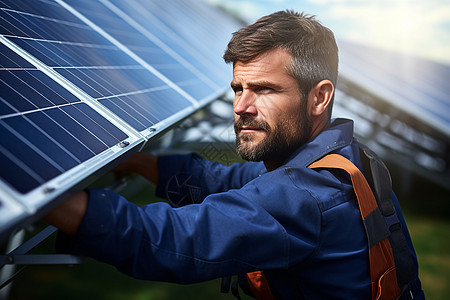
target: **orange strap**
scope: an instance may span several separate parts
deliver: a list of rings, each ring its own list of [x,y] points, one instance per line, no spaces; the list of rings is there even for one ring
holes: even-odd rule
[[[382,300],[386,299],[395,299],[400,295],[401,291],[398,286],[392,249],[388,238],[386,238],[369,249],[369,255],[370,271],[372,290],[372,299]],[[309,168],[336,168],[345,170],[350,175],[354,190],[357,198],[361,216],[363,220],[378,207],[376,200],[365,178],[358,168],[349,160],[340,155],[334,154],[330,154],[326,156],[310,165]]]
[[[401,292],[398,286],[392,250],[388,238],[386,238],[369,249],[369,254],[370,274],[373,300],[392,300],[397,298]],[[345,170],[350,176],[357,199],[360,212],[363,220],[375,210],[379,209],[376,200],[364,176],[356,166],[352,162],[340,155],[336,154],[329,154],[307,167],[312,168],[335,168]],[[260,270],[255,272],[247,273],[247,279],[254,294],[257,299],[270,300],[275,299],[271,293],[266,279],[264,275]]]
[[[252,272],[245,274],[247,275],[247,279],[254,295],[256,299],[261,300],[272,300],[276,299],[273,296],[271,292],[266,278],[262,271],[254,271],[256,272]]]
[[[355,165],[347,159],[340,155],[336,154],[330,154],[311,164],[308,168],[337,168],[345,170],[346,172],[350,174],[355,193],[357,197],[362,219],[364,219],[374,210],[378,207],[377,203],[372,192],[368,183],[363,175]],[[360,200],[364,199],[364,201]]]

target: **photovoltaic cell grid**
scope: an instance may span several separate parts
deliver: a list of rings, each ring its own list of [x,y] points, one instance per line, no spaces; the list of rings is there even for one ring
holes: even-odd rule
[[[2,45],[1,49],[2,63],[0,71],[1,97],[2,107],[0,119],[1,155],[1,178],[19,192],[26,193],[79,164],[119,143],[128,136],[101,116],[95,111],[55,82],[49,77],[6,47]],[[50,38],[49,33],[59,37],[57,30],[51,31],[45,22],[49,16],[37,18],[35,14],[41,11],[62,14],[61,10],[38,5],[37,1],[23,7],[27,9],[27,13],[16,11],[17,7],[11,5],[0,11],[0,15],[2,19],[1,34],[20,44],[22,38],[29,38],[30,45],[36,39],[42,40]]]
[[[148,132],[166,128],[223,93],[228,86],[230,77],[220,57],[230,35],[238,26],[234,20],[223,19],[224,23],[217,25],[212,21],[225,18],[222,14],[197,1],[166,1],[162,4],[157,1],[42,1],[0,1],[0,196],[5,195],[2,186],[22,194],[34,192],[45,183],[81,165],[89,169],[87,162],[106,153],[121,151],[116,149],[124,140],[139,144],[149,139]],[[0,217],[4,215],[1,210],[5,203],[0,198]],[[176,21],[187,22],[180,28]]]
[[[11,12],[10,24],[21,30],[25,23],[34,25],[18,32],[10,40],[67,79],[91,97],[115,113],[137,130],[141,131],[152,126],[156,123],[185,108],[192,106],[191,102],[182,95],[175,91],[159,78],[137,62],[130,56],[79,19],[73,17],[72,13],[61,7],[57,10],[52,9],[55,3],[42,3],[36,2],[35,7],[47,15],[45,19],[35,15],[25,14],[18,10]],[[153,105],[158,101],[168,108],[158,111],[157,105]],[[97,9],[97,3],[90,1],[93,10]],[[150,100],[142,101],[143,97]],[[162,101],[163,98],[171,101]],[[154,56],[160,56],[159,52]],[[120,23],[119,17],[116,22]]]
[[[131,18],[130,24],[135,25],[140,32],[153,40],[160,41],[170,48],[175,48],[179,45],[185,50],[179,53],[181,63],[189,62],[197,67],[201,74],[208,74],[208,78],[214,83],[219,86],[228,85],[230,79],[227,72],[223,72],[223,62],[220,53],[222,53],[226,44],[230,37],[230,33],[236,30],[236,24],[230,23],[228,18],[207,6],[201,5],[201,1],[185,2],[187,1],[172,1],[170,5],[166,5],[160,1],[146,2],[144,6],[140,1],[132,0],[127,3],[120,1],[112,1],[108,6],[114,5],[120,10],[126,13]],[[194,22],[198,26],[185,26]],[[215,32],[215,35],[208,34],[208,32]],[[214,39],[222,39],[219,43]],[[192,19],[193,14],[197,17]],[[138,9],[133,9],[133,7],[138,7]]]
[[[1,178],[23,194],[27,192],[127,138],[128,136],[113,126],[92,109],[61,87],[57,85],[46,75],[25,61],[5,46],[0,45],[1,54],[0,67],[0,87],[1,91],[0,102],[0,136],[1,140],[0,149]]]
[[[212,76],[216,73],[204,69],[201,71],[192,65],[202,66],[202,61],[193,59],[189,62],[184,59],[151,33],[146,28],[156,31],[155,27],[150,24],[148,26],[141,26],[141,33],[129,23],[134,24],[132,18],[125,20],[118,18],[119,16],[109,8],[116,8],[113,4],[109,3],[107,8],[103,3],[92,3],[92,1],[68,1],[69,4],[82,14],[99,26],[115,39],[132,51],[152,67],[195,99],[200,100],[209,96],[216,91],[220,87],[212,80],[210,80],[206,74]]]

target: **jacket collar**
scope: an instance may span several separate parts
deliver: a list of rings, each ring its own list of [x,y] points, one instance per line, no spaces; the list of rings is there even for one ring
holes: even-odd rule
[[[303,145],[289,157],[285,164],[281,167],[294,166],[301,166],[305,167],[327,154],[338,149],[351,144],[353,140],[353,120],[339,118],[332,120],[330,127],[317,135],[314,139]]]

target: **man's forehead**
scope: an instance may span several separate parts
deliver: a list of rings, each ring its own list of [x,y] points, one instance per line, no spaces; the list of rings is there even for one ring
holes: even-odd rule
[[[271,82],[281,80],[287,76],[291,77],[287,70],[287,66],[290,61],[290,54],[280,49],[274,49],[274,50],[266,52],[246,62],[240,61],[236,61],[233,65],[233,78],[231,85],[240,83],[238,82],[245,81],[257,85]]]
[[[233,69],[239,66],[252,66],[273,65],[278,67],[282,67],[291,61],[291,57],[292,57],[290,53],[280,48],[276,48],[264,52],[256,56],[249,60],[244,61],[238,60],[233,63]]]

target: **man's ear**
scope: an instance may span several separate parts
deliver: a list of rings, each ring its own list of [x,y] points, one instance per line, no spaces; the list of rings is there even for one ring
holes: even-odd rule
[[[319,116],[326,112],[328,107],[330,104],[333,97],[334,91],[334,86],[330,80],[322,80],[314,87],[310,90],[308,97],[308,105],[309,111],[311,116]]]

